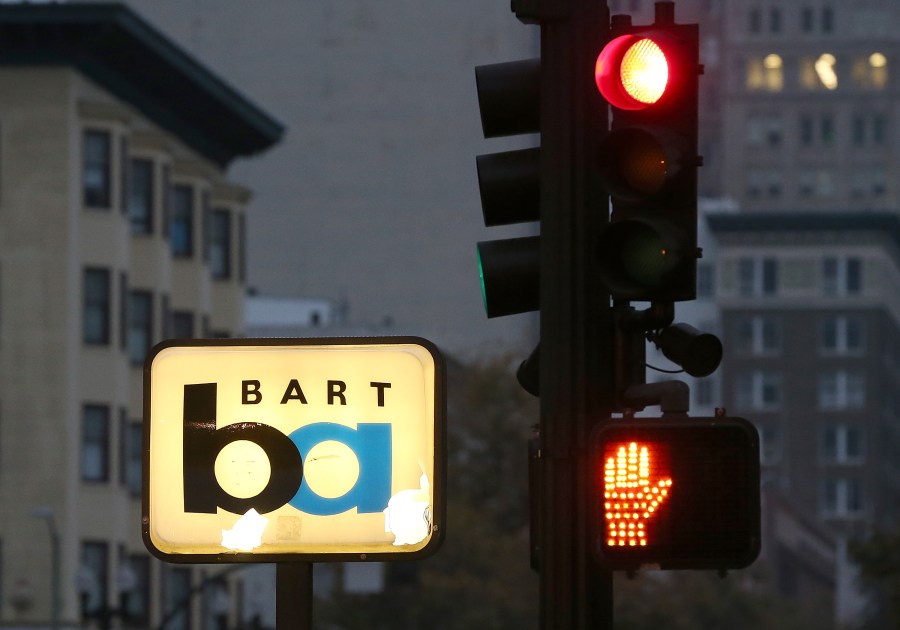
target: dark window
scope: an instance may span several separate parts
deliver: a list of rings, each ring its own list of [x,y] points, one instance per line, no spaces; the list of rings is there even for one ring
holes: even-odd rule
[[[203,190],[201,197],[202,220],[203,260],[207,262],[210,260],[211,240],[211,220],[210,197],[208,190]]]
[[[833,118],[829,115],[823,115],[820,121],[821,142],[826,146],[833,146],[835,139],[835,134]]]
[[[195,321],[194,314],[189,311],[173,311],[172,316],[172,337],[180,339],[189,339],[195,337]]]
[[[179,610],[169,621],[165,626],[165,630],[188,630],[190,626],[190,621],[192,614],[192,599],[188,596],[191,588],[191,572],[189,568],[167,568],[164,573],[163,594],[163,616],[167,614],[178,606]]]
[[[228,210],[220,209],[212,210],[211,235],[211,247],[210,258],[212,277],[219,279],[227,279],[231,277],[231,215]]]
[[[846,290],[847,294],[857,294],[861,292],[862,284],[862,263],[860,258],[854,257],[849,257],[846,262]]]
[[[759,33],[761,30],[761,12],[759,8],[754,8],[749,10],[749,25],[748,23],[749,32],[755,34]]]
[[[864,146],[866,142],[866,119],[861,115],[854,115],[852,119],[852,142],[854,146]]]
[[[109,132],[92,130],[88,130],[84,132],[83,145],[83,199],[85,207],[109,209],[111,204],[111,137]]]
[[[238,218],[238,254],[239,276],[239,281],[242,283],[246,282],[246,218],[244,214],[240,214]]]
[[[825,33],[829,33],[833,32],[834,20],[833,11],[831,7],[822,7],[822,31]]]
[[[135,579],[135,587],[130,593],[126,607],[127,613],[127,627],[142,628],[150,627],[149,623],[150,599],[150,566],[149,557],[137,554],[129,555],[125,559]]]
[[[152,346],[153,332],[153,296],[151,292],[145,291],[130,291],[129,309],[128,352],[131,363],[137,365],[142,364]]]
[[[886,140],[886,117],[882,114],[875,114],[872,118],[872,142],[877,145],[884,145]]]
[[[801,30],[806,33],[810,33],[813,29],[814,13],[813,9],[810,7],[804,7],[801,12]]]
[[[808,115],[802,115],[800,119],[800,142],[802,146],[809,146],[813,143],[814,129],[814,125],[813,118]]]
[[[173,212],[171,226],[171,242],[173,255],[181,257],[193,257],[194,249],[193,225],[194,219],[194,198],[192,186],[176,185],[173,190]]]
[[[128,166],[129,161],[128,138],[122,137],[119,144],[120,152],[119,156],[120,172],[120,211],[126,213],[128,209],[128,203],[131,177]]]
[[[770,31],[773,33],[781,33],[781,13],[780,9],[776,8],[772,8],[770,11]]]
[[[161,301],[161,339],[167,339],[171,337],[172,313],[169,295],[163,294]]]
[[[111,300],[110,273],[109,269],[87,267],[84,271],[84,301],[83,324],[83,339],[86,344],[103,345],[110,344],[110,304]]]
[[[122,454],[121,481],[127,488],[130,494],[135,497],[140,497],[142,480],[142,425],[138,423],[133,423],[124,418],[121,425],[121,450]]]
[[[163,234],[167,239],[170,235],[171,227],[171,211],[173,192],[171,185],[171,168],[169,164],[164,164],[162,168],[162,197],[161,201]]]
[[[127,317],[128,311],[128,277],[126,272],[120,272],[119,302],[119,324],[120,346],[123,350],[127,348],[127,329],[128,321]]]
[[[107,405],[87,404],[83,407],[82,430],[81,465],[81,476],[83,481],[100,482],[109,481],[109,446],[110,410]]]
[[[154,165],[152,161],[145,159],[131,159],[130,164],[130,191],[128,207],[132,234],[151,234],[153,230],[154,182]]]
[[[109,580],[108,568],[109,550],[108,544],[104,542],[86,541],[82,543],[80,567],[76,578],[78,590],[84,604],[84,613],[96,613],[106,606]]]

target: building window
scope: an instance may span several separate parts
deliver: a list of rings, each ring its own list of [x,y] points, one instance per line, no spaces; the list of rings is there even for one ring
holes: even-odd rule
[[[98,482],[104,482],[109,480],[109,452],[110,410],[107,405],[87,404],[83,406],[82,429],[81,462],[81,477],[83,481]]]
[[[832,8],[827,6],[822,8],[821,18],[822,28],[822,33],[832,33],[834,25],[834,16]]]
[[[864,448],[865,437],[863,428],[855,425],[839,424],[833,424],[822,427],[820,431],[820,456],[823,462],[842,464],[858,464],[863,462],[865,457]]]
[[[811,7],[803,7],[801,11],[801,28],[802,32],[807,33],[811,33],[813,30],[814,12]]]
[[[886,88],[888,83],[888,59],[882,52],[874,52],[866,56],[858,57],[853,61],[852,74],[853,80],[856,86],[863,89],[878,90],[882,90]]]
[[[834,297],[852,296],[860,294],[862,289],[862,260],[858,257],[825,257],[823,261],[823,288],[825,296]]]
[[[782,28],[782,16],[781,11],[778,7],[774,7],[770,9],[769,17],[769,21],[770,31],[773,33],[780,33]]]
[[[750,33],[757,34],[761,32],[762,26],[762,16],[760,8],[751,8],[748,13],[748,29]]]
[[[111,209],[111,167],[112,161],[111,134],[105,131],[91,130],[85,130],[83,137],[83,201],[85,206],[90,208]]]
[[[132,554],[122,558],[127,564],[135,579],[135,586],[130,592],[127,605],[127,623],[124,627],[131,627],[144,628],[149,627],[150,601],[150,583],[151,579],[149,558],[144,555]]]
[[[242,212],[238,218],[238,254],[239,276],[239,281],[243,284],[246,280],[246,217]]]
[[[779,372],[755,370],[739,374],[735,380],[735,403],[739,408],[763,411],[773,411],[781,408],[782,402],[783,379]]]
[[[141,365],[152,347],[153,333],[153,296],[151,292],[145,291],[130,291],[128,312],[129,316],[128,343],[128,352],[131,363],[135,365]]]
[[[84,541],[81,547],[81,563],[76,578],[78,591],[84,602],[84,612],[89,613],[97,612],[107,605],[109,580],[108,566],[109,558],[109,546],[106,542]]]
[[[154,165],[152,161],[147,159],[131,159],[130,164],[130,190],[128,208],[132,234],[151,234],[153,230],[154,184]]]
[[[855,478],[835,478],[829,477],[822,480],[821,493],[821,511],[825,517],[851,517],[861,515],[864,510],[864,504],[861,483]]]
[[[211,253],[210,258],[212,277],[218,279],[227,279],[231,277],[231,215],[229,211],[222,209],[214,209],[211,214]]]
[[[193,312],[189,311],[176,311],[172,311],[172,334],[174,338],[181,339],[190,339],[195,337],[195,318]]]
[[[783,443],[780,429],[778,425],[771,422],[758,424],[757,427],[760,438],[760,463],[766,465],[773,465],[779,463],[782,457]]]
[[[715,296],[715,267],[712,262],[704,261],[699,261],[697,267],[697,295],[698,299],[713,299]]]
[[[866,381],[863,371],[834,369],[821,372],[818,379],[818,408],[824,411],[847,410],[855,410],[864,409],[866,402]]]
[[[747,60],[746,86],[748,90],[757,91],[780,92],[783,88],[783,61],[780,55],[770,54],[762,58],[754,57]]]
[[[800,83],[803,88],[814,91],[824,89],[830,91],[837,90],[839,82],[837,69],[838,65],[836,56],[831,53],[823,53],[816,57],[804,57],[800,59]]]
[[[194,253],[194,196],[192,187],[184,185],[176,185],[173,190],[172,199],[171,245],[174,257],[191,257]]]
[[[187,568],[166,568],[164,571],[163,590],[164,610],[171,611],[180,606],[179,612],[172,616],[166,626],[166,630],[189,630],[192,613],[192,598],[189,597],[191,589],[191,570]]]
[[[861,355],[865,349],[865,322],[863,318],[858,316],[839,315],[825,316],[821,321],[819,329],[819,350],[822,355]]]
[[[133,497],[140,497],[142,489],[142,444],[143,436],[141,424],[128,421],[126,417],[121,426],[122,482]]]
[[[739,258],[738,265],[739,294],[744,297],[769,296],[777,293],[779,281],[778,276],[778,264],[775,258],[752,258]]]
[[[782,349],[782,329],[781,320],[777,317],[765,315],[742,317],[737,323],[737,333],[738,349],[745,354],[758,355],[771,355],[780,353]]]
[[[97,345],[106,345],[110,343],[111,298],[111,287],[110,270],[103,268],[87,267],[84,271],[84,289],[83,340],[86,344]]]
[[[747,142],[749,146],[765,146],[776,148],[782,144],[784,122],[780,116],[768,115],[752,115],[747,117]]]

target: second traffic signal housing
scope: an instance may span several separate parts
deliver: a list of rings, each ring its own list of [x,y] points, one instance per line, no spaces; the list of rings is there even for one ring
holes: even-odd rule
[[[682,301],[696,298],[697,225],[697,168],[700,163],[697,147],[698,76],[700,71],[697,24],[675,24],[671,2],[659,2],[654,25],[632,26],[629,16],[613,16],[612,39],[599,54],[595,68],[596,85],[613,111],[610,131],[601,149],[600,159],[612,207],[610,223],[598,242],[598,265],[613,298],[643,301]]]

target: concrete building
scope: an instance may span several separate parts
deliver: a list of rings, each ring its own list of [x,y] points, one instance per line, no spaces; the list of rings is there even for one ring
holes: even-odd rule
[[[900,312],[900,217],[892,213],[796,213],[750,213],[712,217],[709,224],[719,243],[719,297],[723,341],[730,354],[722,369],[723,399],[730,412],[753,420],[761,433],[763,484],[789,498],[794,509],[826,527],[837,541],[836,610],[839,621],[859,621],[864,602],[856,591],[855,572],[846,553],[847,541],[895,527],[900,516],[900,473],[895,456],[900,448],[897,408]],[[786,594],[796,595],[803,590],[788,588]],[[778,583],[791,583],[788,577],[778,576]]]
[[[150,558],[140,538],[142,360],[153,344],[166,337],[233,336],[243,331],[245,280],[245,208],[251,193],[225,175],[232,160],[265,151],[280,139],[282,126],[128,9],[114,4],[0,4],[0,378],[0,627],[78,626],[83,608],[99,626],[105,613],[121,614],[122,595],[128,593],[126,626],[149,627],[160,623],[201,579],[201,570],[164,565]],[[234,604],[214,588],[202,603],[180,609],[171,627],[199,627],[201,621],[232,612]]]

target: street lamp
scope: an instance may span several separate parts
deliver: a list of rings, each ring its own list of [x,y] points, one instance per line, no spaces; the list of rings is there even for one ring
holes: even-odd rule
[[[51,626],[52,630],[59,630],[60,612],[60,539],[58,530],[55,521],[55,515],[53,509],[45,506],[32,509],[32,516],[39,518],[45,521],[47,525],[51,543]]]

